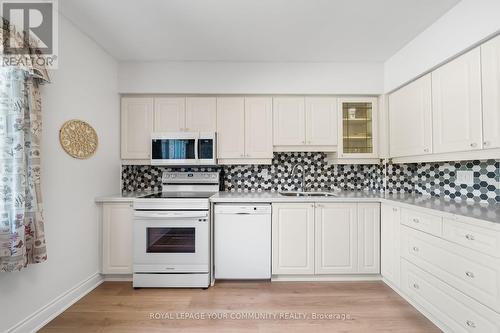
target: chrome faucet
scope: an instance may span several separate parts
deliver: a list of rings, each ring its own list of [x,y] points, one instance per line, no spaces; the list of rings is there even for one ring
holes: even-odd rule
[[[291,176],[293,177],[296,171],[299,167],[302,169],[301,187],[301,191],[304,192],[305,192],[305,169],[303,165],[299,163],[296,163],[292,168]]]

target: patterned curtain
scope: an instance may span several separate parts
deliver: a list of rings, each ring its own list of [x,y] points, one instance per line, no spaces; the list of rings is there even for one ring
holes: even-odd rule
[[[39,84],[45,81],[44,76],[47,72],[24,67],[0,67],[0,271],[8,272],[20,270],[30,264],[43,262],[47,259],[42,211],[42,204],[40,178],[40,144],[42,124],[41,119],[41,99],[39,89]],[[4,20],[0,33],[10,33]]]

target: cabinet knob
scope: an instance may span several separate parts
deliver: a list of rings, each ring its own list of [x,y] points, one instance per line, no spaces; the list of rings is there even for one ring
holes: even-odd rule
[[[473,148],[477,147],[477,143],[472,143],[469,145]]]
[[[302,141],[303,144],[307,143],[305,142],[307,141]]]
[[[470,278],[474,278],[475,276],[473,272],[468,271],[464,273],[466,274],[465,275]]]
[[[489,146],[490,144],[490,142],[488,141],[484,141],[483,144],[485,146]]]
[[[415,252],[419,252],[419,248],[415,246],[411,249]]]
[[[476,324],[472,321],[471,320],[467,320],[466,323],[467,326],[472,328],[476,328]]]
[[[416,283],[413,284],[414,289],[419,289],[420,288],[418,284]]]
[[[418,218],[413,218],[412,222],[413,220],[413,222],[419,224],[417,223],[421,223],[420,222]]]
[[[429,148],[425,148],[424,151],[425,152],[429,152]]]
[[[470,234],[466,234],[465,237],[467,240],[471,240],[471,241],[475,239],[474,235]]]
[[[395,212],[397,212],[399,210],[396,208],[391,209]]]

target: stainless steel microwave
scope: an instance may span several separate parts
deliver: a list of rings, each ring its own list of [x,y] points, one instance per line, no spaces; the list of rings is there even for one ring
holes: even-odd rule
[[[153,133],[151,139],[151,164],[154,165],[216,165],[216,132],[165,132],[163,133]]]

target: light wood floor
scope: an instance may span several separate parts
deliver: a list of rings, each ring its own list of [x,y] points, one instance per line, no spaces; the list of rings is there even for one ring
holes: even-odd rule
[[[380,332],[430,333],[441,331],[382,282],[342,282],[302,283],[282,282],[277,283],[261,282],[220,282],[207,290],[189,289],[142,289],[134,290],[129,282],[106,282],[76,303],[44,327],[40,332],[118,332],[122,333],[135,332],[283,332],[291,333],[296,332],[316,333],[321,332],[361,332],[365,333]],[[194,314],[203,313],[207,316],[215,312],[236,316],[242,313],[306,313],[309,317],[316,313],[342,313],[350,316],[351,320],[314,320],[310,317],[305,320],[270,319],[266,320],[234,320],[228,319],[214,320],[150,319],[150,315],[168,313],[179,316],[183,313]]]

